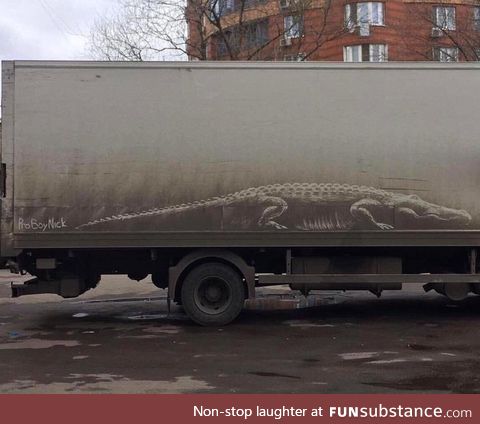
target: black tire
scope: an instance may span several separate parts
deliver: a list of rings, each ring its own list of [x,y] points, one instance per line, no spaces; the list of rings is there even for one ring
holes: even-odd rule
[[[237,272],[227,265],[219,263],[206,263],[198,266],[189,272],[183,283],[181,291],[181,299],[183,307],[188,316],[195,322],[204,326],[222,326],[227,324],[234,320],[240,313],[244,305],[245,299],[244,285],[241,278]]]

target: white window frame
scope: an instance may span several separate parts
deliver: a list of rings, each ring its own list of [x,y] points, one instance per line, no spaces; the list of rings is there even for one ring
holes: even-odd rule
[[[377,26],[381,26],[385,25],[385,10],[384,12],[385,4],[382,2],[372,2],[371,18],[370,25]],[[376,20],[374,19],[375,13],[377,17]]]
[[[345,26],[348,30],[353,31],[356,25],[352,17],[352,7],[356,7],[355,4],[350,4],[350,3],[345,5],[345,16],[344,18],[345,22]]]
[[[354,45],[344,46],[344,62],[348,62],[352,63],[363,62],[364,54],[364,49],[368,49],[368,62],[376,63],[377,62],[388,62],[388,45],[375,43],[376,44],[372,44]],[[378,49],[378,53],[375,57],[375,49]]]
[[[344,46],[344,62],[354,63],[361,62],[362,62],[362,45],[350,45],[348,46]],[[357,58],[358,56],[358,60],[354,60],[356,55]]]
[[[434,19],[435,19],[434,23],[436,28],[439,28],[445,31],[447,30],[449,31],[456,30],[456,8],[453,6],[434,6]]]
[[[386,44],[369,44],[369,62],[387,62],[388,60],[388,45]],[[377,48],[378,50],[378,60],[372,60],[375,58],[374,54],[375,54],[374,50]]]
[[[303,30],[302,27],[301,17],[296,15],[288,15],[284,17],[284,37],[290,39],[297,38],[301,38]]]
[[[222,0],[213,0],[211,4],[211,11],[213,16],[211,17],[219,17],[221,12],[220,9],[220,1]]]
[[[435,47],[434,50],[434,57],[440,62],[445,63],[458,62],[459,58],[459,49],[456,47]]]
[[[480,31],[480,6],[474,6],[473,11],[473,25],[474,29]]]
[[[210,0],[210,2],[211,14],[213,18],[217,17],[221,17],[233,12],[235,7],[235,0]]]
[[[225,0],[225,9],[226,13],[229,13],[234,11],[235,5],[235,0]]]
[[[353,30],[355,27],[376,26],[385,26],[385,6],[384,2],[359,2],[357,3],[350,3],[345,5],[345,25],[349,30]],[[351,13],[353,8],[355,8],[355,13]]]

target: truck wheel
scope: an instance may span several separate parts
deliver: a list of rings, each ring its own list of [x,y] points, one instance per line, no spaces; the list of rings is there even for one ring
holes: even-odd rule
[[[184,308],[187,314],[192,320],[201,325],[208,326],[220,326],[228,324],[238,316],[244,306],[245,298],[244,286],[241,278],[237,272],[230,267],[226,265],[218,263],[206,263],[194,268],[186,277],[183,283],[181,291],[181,300]]]
[[[461,301],[467,298],[469,293],[471,290],[471,286],[466,283],[446,283],[444,284],[436,284],[434,289],[439,293],[445,295],[449,299],[453,301]]]

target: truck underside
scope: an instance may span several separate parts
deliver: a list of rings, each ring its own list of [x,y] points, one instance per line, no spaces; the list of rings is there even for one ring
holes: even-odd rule
[[[168,299],[183,304],[188,316],[201,325],[224,325],[231,321],[240,313],[245,299],[255,297],[255,287],[285,284],[307,296],[311,290],[367,290],[380,297],[384,290],[400,290],[403,283],[423,283],[426,291],[434,290],[458,302],[472,293],[480,294],[480,279],[476,249],[468,247],[383,247],[262,248],[247,247],[235,249],[189,249],[185,248],[117,249],[39,249],[25,250],[14,260],[8,261],[11,271],[32,274],[32,279],[23,284],[12,285],[12,296],[16,297],[31,294],[54,293],[66,298],[75,297],[95,287],[100,281],[102,274],[126,274],[130,279],[139,281],[151,276],[152,283],[159,288],[168,289]]]

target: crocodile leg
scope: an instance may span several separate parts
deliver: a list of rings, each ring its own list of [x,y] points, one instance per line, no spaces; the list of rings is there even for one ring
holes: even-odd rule
[[[384,223],[380,223],[376,221],[372,213],[373,209],[380,207],[384,207],[384,205],[376,200],[368,199],[363,199],[353,204],[350,208],[350,212],[354,219],[360,222],[371,224],[380,229],[385,230],[393,229],[394,227],[392,225]]]
[[[260,203],[265,206],[262,214],[258,221],[258,225],[261,227],[270,227],[276,229],[286,229],[288,228],[276,222],[275,219],[279,217],[287,210],[288,206],[286,201],[279,197],[267,196],[259,199]]]

